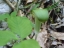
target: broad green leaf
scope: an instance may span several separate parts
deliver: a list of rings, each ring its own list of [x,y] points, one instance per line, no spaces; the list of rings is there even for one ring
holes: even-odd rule
[[[14,17],[17,15],[17,11],[13,11],[11,14],[11,16],[15,16]]]
[[[11,48],[40,48],[40,47],[38,43],[38,42],[32,39],[33,40],[29,39],[31,40],[26,40],[21,42],[21,43],[15,45]]]
[[[0,20],[4,20],[4,19],[9,17],[9,14],[5,13],[7,14],[1,14],[0,16]]]
[[[30,34],[32,30],[32,26],[30,20],[25,17],[21,17],[17,16],[18,17],[13,17],[9,18],[7,22],[8,22],[8,25],[11,31],[19,35],[22,39],[29,35]]]
[[[5,45],[6,45],[6,43],[13,39],[16,40],[17,39],[16,35],[9,31],[0,31],[0,46]]]

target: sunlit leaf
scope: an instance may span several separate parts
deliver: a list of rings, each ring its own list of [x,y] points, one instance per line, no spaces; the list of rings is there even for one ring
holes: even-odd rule
[[[29,39],[31,40],[26,40],[21,42],[21,43],[15,45],[11,48],[40,48],[40,47],[38,43],[38,42],[32,39],[33,40]]]
[[[0,46],[5,45],[6,45],[6,43],[13,39],[16,40],[17,39],[16,35],[9,31],[0,31]]]
[[[19,35],[22,39],[29,35],[30,34],[32,30],[32,26],[30,20],[25,17],[21,17],[17,16],[18,17],[13,17],[9,18],[7,22],[8,22],[8,25],[11,31]]]

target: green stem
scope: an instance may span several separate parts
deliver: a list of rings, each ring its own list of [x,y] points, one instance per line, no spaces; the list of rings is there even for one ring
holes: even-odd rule
[[[41,26],[41,22],[36,18],[35,19],[35,31],[38,32],[39,32]]]
[[[37,38],[38,32],[40,31],[41,23],[35,16],[35,41]]]

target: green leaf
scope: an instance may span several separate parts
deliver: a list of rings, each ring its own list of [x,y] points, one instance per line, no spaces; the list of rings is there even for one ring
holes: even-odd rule
[[[42,9],[38,8],[32,11],[33,17],[34,15],[36,19],[37,17],[39,21],[44,22],[48,20],[49,16],[48,10],[46,9]]]
[[[40,48],[40,47],[37,41],[32,39],[28,40],[26,40],[21,42],[21,43],[15,45],[11,48]]]
[[[8,25],[11,31],[19,35],[22,39],[29,35],[30,34],[32,30],[32,26],[30,20],[25,17],[21,17],[17,16],[18,17],[13,17],[9,18],[7,22],[8,22]]]
[[[1,14],[0,16],[0,20],[4,20],[4,19],[9,17],[9,14],[5,13],[7,14]]]
[[[14,17],[17,15],[17,11],[15,11],[11,13],[11,16],[15,16]]]
[[[0,31],[0,46],[5,45],[6,45],[6,43],[13,39],[16,40],[17,39],[16,35],[9,31]]]

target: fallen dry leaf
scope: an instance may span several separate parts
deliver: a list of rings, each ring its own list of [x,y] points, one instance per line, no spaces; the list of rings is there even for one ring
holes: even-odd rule
[[[47,40],[47,32],[44,28],[43,31],[39,33],[37,37],[37,41],[38,41],[40,46],[43,48],[45,48],[45,44]]]
[[[34,2],[33,1],[33,0],[27,0],[26,3]]]
[[[55,39],[64,40],[64,33],[57,32],[51,31],[51,36],[55,38]]]
[[[22,17],[23,15],[24,17],[24,13],[20,10],[19,10],[17,15]]]

